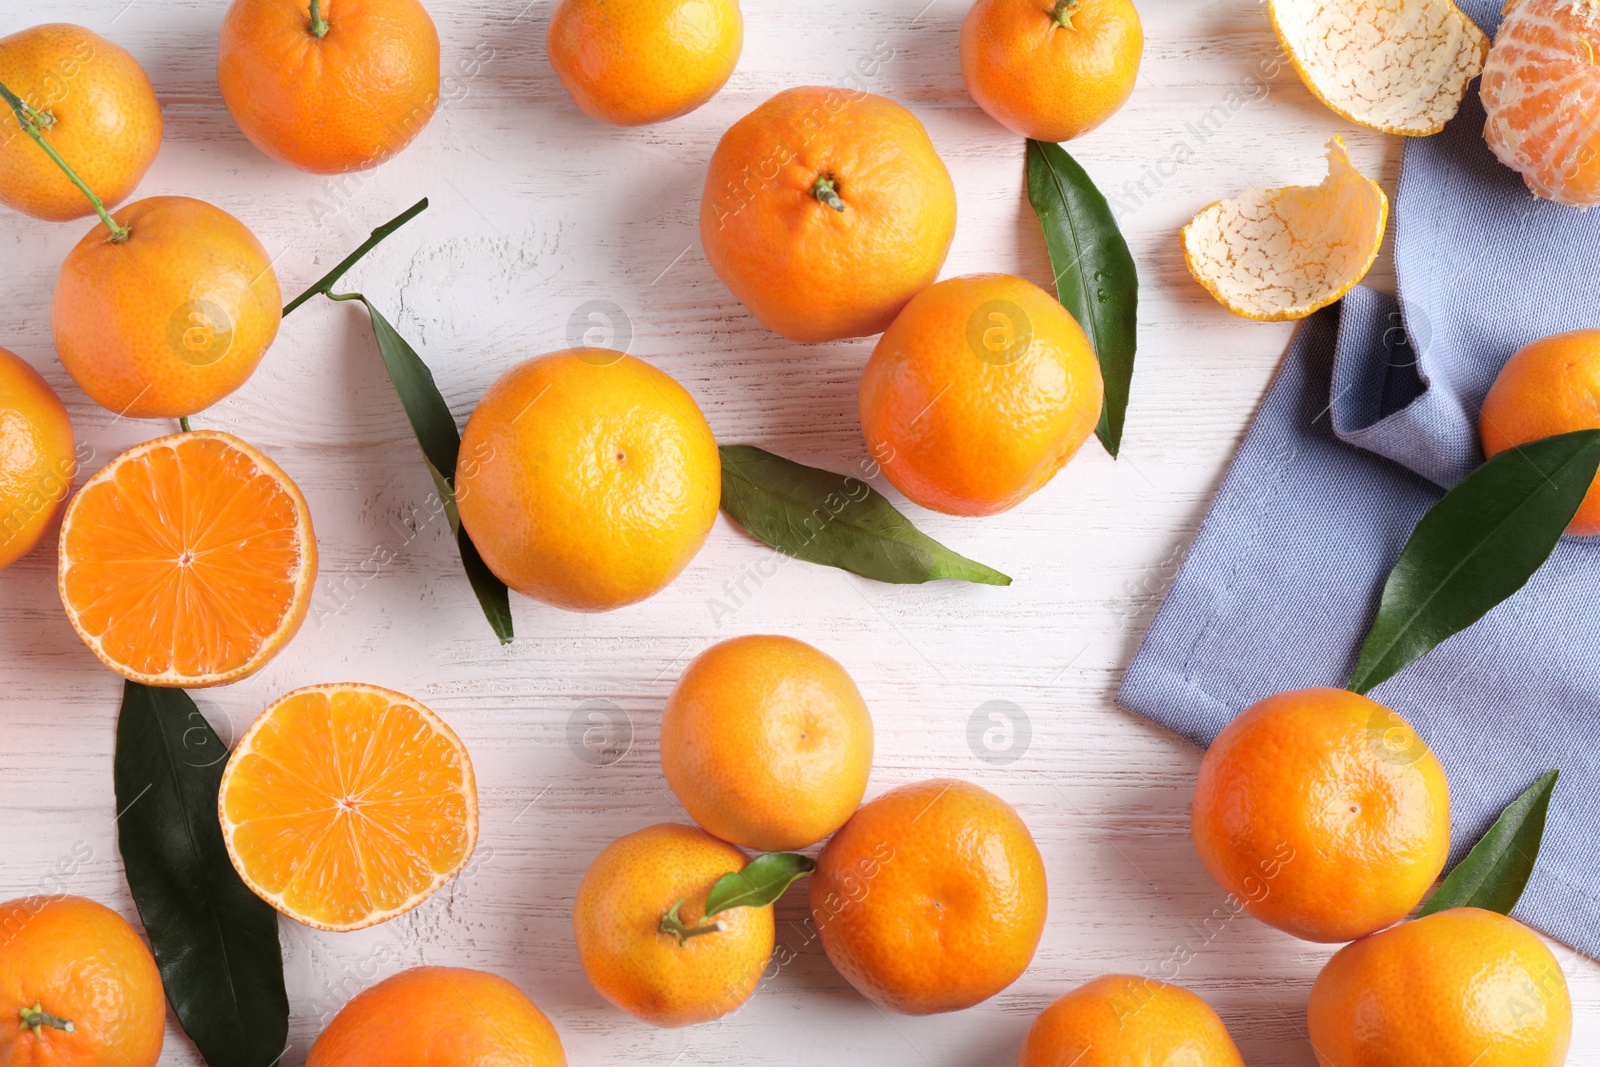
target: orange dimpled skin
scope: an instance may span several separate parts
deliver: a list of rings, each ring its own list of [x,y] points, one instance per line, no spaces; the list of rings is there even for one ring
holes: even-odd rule
[[[865,792],[871,768],[874,740],[871,716],[852,678],[836,660],[810,645],[788,637],[754,635],[723,641],[700,654],[685,671],[667,703],[661,723],[661,760],[667,781],[692,818],[716,836],[762,853],[808,848],[837,830],[855,811]]]
[[[124,242],[110,242],[104,223],[99,224],[70,251],[58,277],[50,317],[57,354],[70,374],[91,398],[111,412],[129,418],[179,418],[198,413],[238,389],[251,375],[276,336],[282,313],[282,297],[269,255],[254,234],[233,216],[207,203],[185,197],[165,196],[143,199],[114,213],[114,220],[132,232]]]
[[[885,332],[867,364],[860,384],[859,411],[867,447],[893,485],[918,505],[957,515],[987,515],[1009,510],[1047,483],[1084,443],[1097,425],[1103,401],[1103,380],[1092,347],[1079,325],[1056,299],[1029,281],[1005,275],[985,274],[946,280],[918,294]]]
[[[1029,831],[1009,803],[976,785],[946,778],[902,786],[865,805],[825,846],[808,890],[812,918],[831,963],[863,996],[881,1007],[906,1014],[922,1015],[966,1009],[987,999],[1013,983],[1030,964],[1046,923],[1047,895],[1043,862]]]
[[[608,611],[650,597],[677,577],[703,545],[716,517],[720,500],[720,458],[714,438],[693,398],[670,376],[639,359],[604,349],[574,349],[536,358],[515,366],[490,387],[465,426],[456,477],[461,520],[489,568],[508,586],[522,594],[572,611]]]
[[[907,301],[936,279],[954,235],[957,214],[954,184],[921,123],[909,111],[885,97],[837,88],[805,87],[781,92],[735,124],[721,139],[710,164],[701,207],[700,228],[704,251],[714,271],[750,312],[768,328],[796,342],[820,342],[874,334],[886,328]]]
[[[162,113],[150,82],[140,64],[121,47],[82,27],[66,24],[47,24],[26,29],[0,40],[0,80],[38,114],[43,136],[107,206],[113,206],[129,196],[154,162],[163,136]],[[0,103],[0,202],[31,217],[60,222],[95,214],[93,205],[22,128],[11,109]]]
[[[1105,975],[1062,996],[1042,1012],[1028,1032],[1016,1067],[1244,1067],[1244,1061],[1221,1019],[1202,999],[1182,988],[1148,978],[1129,975]]]
[[[430,121],[440,100],[440,46],[435,24],[419,0],[322,0],[317,14],[325,31],[319,36],[309,0],[234,0],[223,22],[217,64],[218,81],[225,104],[248,139],[269,156],[294,168],[317,174],[343,173],[375,167],[405,149]]]
[[[1052,142],[1068,141],[1099,126],[1124,104],[1134,89],[1144,43],[1141,22],[1131,0],[976,0],[965,19],[960,36],[960,58],[963,77],[970,96],[997,122],[1021,136]]]
[[[691,112],[713,97],[731,77],[743,47],[743,17],[737,0],[560,0],[551,18],[547,36],[547,54],[563,86],[582,110],[594,118],[619,126],[637,126],[669,120]]]
[[[774,952],[775,925],[771,906],[730,908],[714,917],[721,929],[684,938],[661,930],[662,919],[681,901],[677,916],[686,929],[701,928],[708,893],[719,877],[744,868],[747,857],[738,849],[694,827],[660,823],[614,841],[595,859],[580,885],[572,913],[579,961],[592,986],[606,999],[629,1014],[657,1026],[676,1027],[716,1020],[741,1006],[755,990]]]
[[[1510,448],[1562,433],[1600,428],[1600,329],[1586,329],[1551,336],[1525,346],[1505,364],[1486,397],[1480,412],[1480,433],[1483,450],[1488,458]],[[1566,532],[1578,536],[1600,535],[1600,476],[1596,477]]]
[[[459,968],[419,967],[395,975],[355,996],[336,1016],[312,1046],[305,1067],[554,1067],[565,1067],[567,1062],[557,1031],[540,1009],[513,984],[492,974]]]
[[[0,568],[7,566],[33,549],[62,508],[70,490],[77,465],[71,424],[66,410],[56,393],[31,366],[6,349],[0,349]]]
[[[0,1063],[10,1067],[155,1067],[163,1045],[166,1009],[161,978],[149,949],[126,920],[98,903],[71,896],[41,896],[0,903]]]
[[[1397,714],[1363,696],[1341,689],[1321,688],[1278,693],[1247,708],[1216,738],[1201,763],[1191,815],[1192,836],[1201,858],[1215,879],[1258,919],[1303,939],[1322,942],[1349,941],[1397,923],[1419,904],[1442,870],[1450,845],[1449,792],[1443,769],[1422,738]]]
[[[1320,1067],[1558,1067],[1565,1063],[1572,1036],[1572,1006],[1567,981],[1555,956],[1531,930],[1507,916],[1479,909],[1463,908],[1440,912],[1358,940],[1337,952],[1318,976],[1311,993],[1307,1016],[1309,1036]]]

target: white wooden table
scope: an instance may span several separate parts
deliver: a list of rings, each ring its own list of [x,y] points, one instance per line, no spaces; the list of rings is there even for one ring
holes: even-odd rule
[[[1283,60],[1260,5],[1250,0],[1141,0],[1148,42],[1137,93],[1111,124],[1069,146],[1116,204],[1142,273],[1141,346],[1122,460],[1114,463],[1092,443],[1048,488],[1003,517],[966,521],[907,508],[931,535],[1016,577],[1012,588],[881,585],[775,556],[720,519],[705,550],[671,589],[637,607],[594,617],[516,600],[517,643],[500,649],[472,601],[445,526],[424,507],[431,486],[359,310],[316,301],[290,319],[252,382],[194,423],[234,431],[268,451],[298,480],[312,504],[323,560],[314,615],[288,650],[256,677],[197,699],[228,741],[273,697],[305,683],[360,679],[408,691],[447,717],[472,747],[484,804],[480,854],[467,873],[421,909],[372,931],[334,936],[283,923],[294,1044],[285,1062],[298,1065],[327,1017],[359,987],[424,962],[489,968],[518,983],[556,1021],[573,1064],[897,1064],[971,1067],[1010,1062],[1033,1015],[1061,992],[1108,970],[1177,978],[1219,1009],[1252,1067],[1313,1064],[1302,1021],[1309,987],[1328,952],[1244,918],[1216,922],[1224,895],[1203,871],[1187,836],[1195,748],[1113,706],[1120,675],[1172,577],[1292,331],[1231,318],[1186,275],[1175,233],[1199,206],[1250,187],[1321,179],[1326,137],[1343,131],[1359,163],[1393,187],[1400,143],[1345,122],[1313,100]],[[923,120],[957,180],[961,222],[945,275],[999,269],[1050,282],[1042,239],[1023,192],[1022,145],[973,106],[961,87],[956,45],[966,0],[748,0],[746,52],[727,90],[699,112],[667,125],[622,132],[591,123],[566,99],[545,59],[544,29],[553,0],[427,0],[444,39],[446,105],[415,145],[380,171],[327,181],[269,162],[239,134],[218,98],[213,61],[225,0],[59,0],[0,11],[0,35],[39,21],[75,20],[127,46],[149,70],[166,111],[167,143],[139,194],[184,193],[214,202],[252,226],[273,254],[286,297],[313,281],[378,224],[426,194],[433,206],[350,275],[428,359],[459,421],[507,366],[575,339],[622,344],[676,376],[698,398],[721,441],[757,443],[800,460],[845,471],[866,457],[856,418],[856,380],[873,342],[794,346],[763,330],[713,277],[701,253],[695,223],[706,161],[722,130],[774,92],[793,85],[840,83],[885,44],[894,57],[861,84],[909,105]],[[582,978],[571,939],[568,908],[585,866],[610,839],[653,822],[683,818],[658,769],[657,715],[683,665],[710,642],[746,632],[783,632],[818,644],[849,667],[874,711],[879,752],[869,793],[930,776],[965,776],[1009,798],[1031,826],[1049,865],[1051,919],[1033,967],[1010,990],[967,1012],[924,1019],[885,1016],[854,993],[800,928],[803,893],[779,906],[780,936],[796,954],[744,1009],[718,1025],[655,1031],[607,1006]],[[120,680],[99,666],[62,617],[48,546],[0,574],[0,899],[58,888],[103,900],[133,919],[115,842],[111,765]],[[0,342],[35,364],[64,396],[96,468],[122,448],[174,427],[115,419],[79,392],[53,355],[47,320],[56,268],[89,223],[49,224],[0,213],[5,292]],[[1600,967],[1559,945],[1579,1014],[1571,1064],[1600,1064]],[[1014,752],[970,743],[969,723],[998,709],[1019,722]],[[173,1023],[163,1064],[200,1062]],[[612,334],[578,312],[594,300],[615,311]]]

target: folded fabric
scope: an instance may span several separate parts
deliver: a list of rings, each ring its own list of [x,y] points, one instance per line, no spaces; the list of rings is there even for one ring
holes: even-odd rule
[[[1397,298],[1363,288],[1303,324],[1172,588],[1124,679],[1118,702],[1205,745],[1244,707],[1276,691],[1347,682],[1389,568],[1425,509],[1481,460],[1476,429],[1478,408],[1501,366],[1521,345],[1553,333],[1600,324],[1600,215],[1534,199],[1517,175],[1496,161],[1482,139],[1484,116],[1474,85],[1455,120],[1436,137],[1407,141],[1395,209]],[[1600,952],[1600,742],[1600,540],[1567,538],[1527,587],[1370,694],[1415,724],[1450,774],[1456,860],[1520,790],[1553,766],[1562,770],[1539,864],[1516,915],[1594,957]],[[1500,0],[1472,0],[1460,6],[1491,34],[1500,22]]]

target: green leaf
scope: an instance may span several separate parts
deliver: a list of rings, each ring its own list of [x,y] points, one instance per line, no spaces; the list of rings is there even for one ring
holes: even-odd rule
[[[1551,770],[1540,778],[1504,809],[1495,822],[1469,853],[1450,873],[1420,912],[1423,916],[1458,907],[1473,907],[1509,914],[1521,898],[1533,870],[1542,841],[1549,804],[1559,776],[1559,770]]]
[[[1349,689],[1364,694],[1472,623],[1522,587],[1551,553],[1583,499],[1600,465],[1600,430],[1584,430],[1548,438],[1502,452],[1472,472],[1444,496],[1419,521],[1386,581],[1375,621],[1361,649]]]
[[[719,446],[722,459],[721,508],[748,534],[792,557],[839,568],[886,583],[915,584],[937,579],[954,579],[989,585],[1010,585],[1010,577],[951,551],[917,530],[888,500],[859,479],[800,464],[750,445]]]
[[[130,889],[153,948],[168,1000],[209,1067],[268,1067],[281,1059],[287,1043],[289,1007],[285,989],[276,912],[244,886],[227,855],[218,819],[218,794],[228,750],[182,689],[148,687],[128,681],[118,721],[114,773],[120,848]]]
[[[816,863],[804,855],[789,853],[772,853],[759,856],[750,862],[742,871],[725,874],[714,883],[707,898],[704,918],[709,919],[723,911],[738,907],[764,907],[775,903],[795,880],[815,869]]]
[[[1026,177],[1029,200],[1042,223],[1059,299],[1084,329],[1100,362],[1106,392],[1097,434],[1107,451],[1115,458],[1120,449],[1135,360],[1137,333],[1138,278],[1134,260],[1107,201],[1084,170],[1060,145],[1029,139],[1026,154]]]
[[[491,572],[460,522],[454,487],[461,438],[452,415],[428,367],[412,347],[366,297],[359,293],[334,294],[333,286],[369,251],[429,206],[426,198],[375,230],[363,244],[284,308],[285,317],[318,293],[335,301],[359,300],[367,309],[382,360],[421,447],[457,544],[465,571],[482,610],[502,645],[513,641],[514,631],[507,587]]]

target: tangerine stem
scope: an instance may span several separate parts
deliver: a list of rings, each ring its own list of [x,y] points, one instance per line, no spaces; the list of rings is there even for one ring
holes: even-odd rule
[[[32,1008],[23,1007],[18,1010],[21,1021],[20,1029],[31,1030],[35,1037],[40,1037],[42,1028],[47,1026],[70,1034],[75,1032],[75,1024],[71,1021],[43,1011],[41,1002],[37,1002]]]
[[[679,899],[662,919],[658,927],[660,933],[678,937],[680,946],[686,944],[689,938],[722,932],[725,928],[723,923],[719,921],[695,927],[689,927],[684,924],[679,915],[679,911],[685,900]]]
[[[1077,7],[1079,0],[1057,0],[1053,9],[1050,13],[1053,20],[1058,27],[1069,29],[1075,29],[1072,19],[1074,11]]]
[[[319,39],[324,38],[331,28],[330,24],[321,14],[321,0],[310,0],[309,13],[311,33]]]
[[[372,231],[367,240],[323,277],[285,306],[282,313],[285,318],[313,296],[318,294],[332,296],[331,289],[351,267],[386,238],[428,207],[428,198],[423,198],[403,213]]]
[[[179,417],[179,423],[180,427],[183,432],[191,432],[192,429],[187,416]]]
[[[820,175],[816,180],[809,193],[826,206],[837,212],[842,213],[846,210],[845,204],[837,191],[836,179],[826,175]]]
[[[131,231],[115,222],[101,200],[43,137],[38,112],[26,104],[7,87],[0,82],[0,97],[9,105],[23,129],[47,154],[71,181],[89,200],[102,221],[110,232],[109,240],[120,243],[127,240]],[[53,119],[44,125],[53,124]]]

